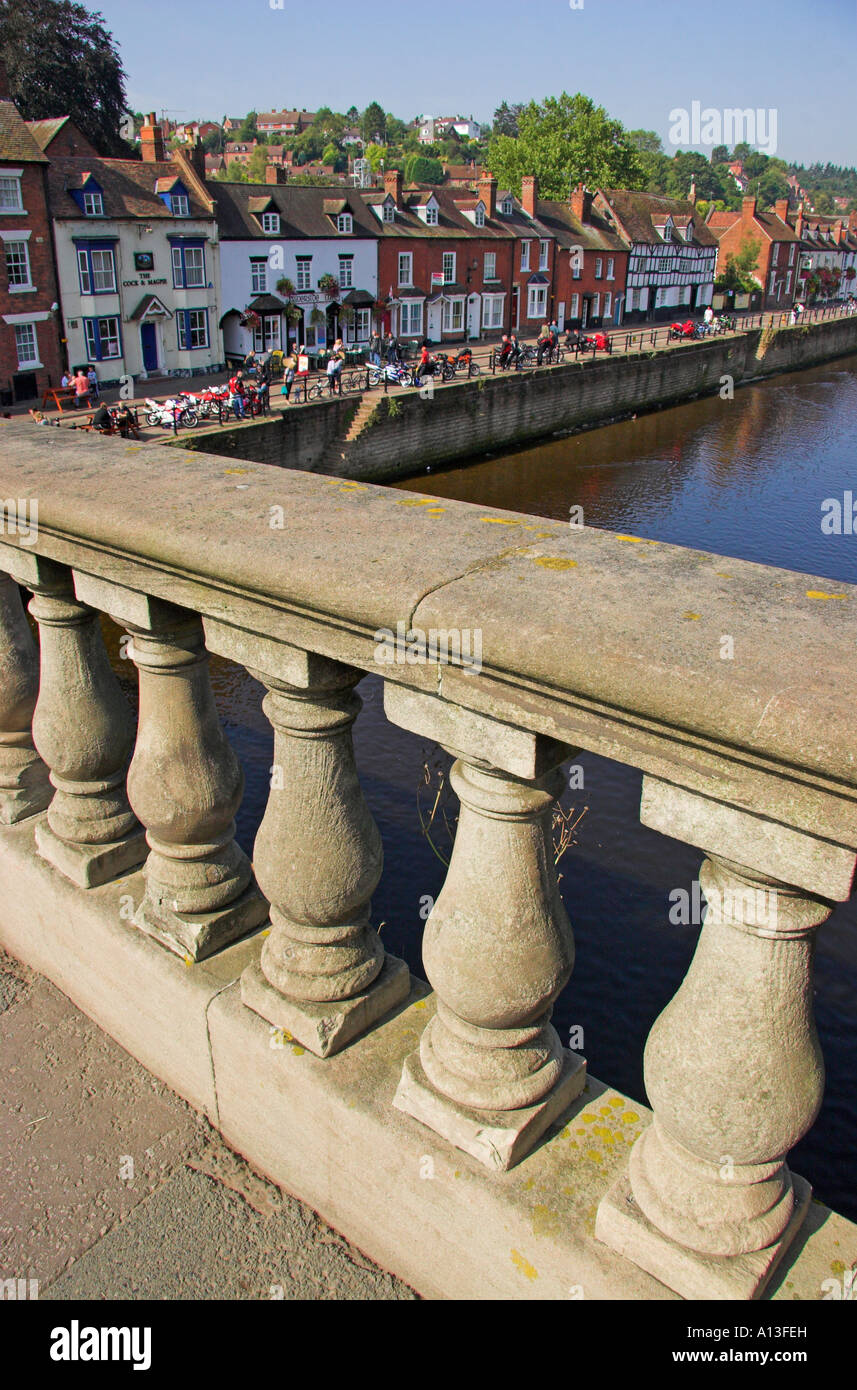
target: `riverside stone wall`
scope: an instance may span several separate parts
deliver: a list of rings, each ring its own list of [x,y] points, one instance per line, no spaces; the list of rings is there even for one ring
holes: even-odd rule
[[[417,392],[386,396],[378,391],[376,409],[358,436],[340,450],[333,447],[346,433],[358,405],[358,397],[320,403],[257,422],[183,437],[176,444],[245,460],[384,483],[422,472],[427,467],[502,450],[717,392],[728,376],[735,385],[775,373],[802,369],[857,350],[857,316],[848,319],[700,341],[677,348],[582,360],[556,367],[513,374],[482,375],[478,380],[445,387],[425,399]]]

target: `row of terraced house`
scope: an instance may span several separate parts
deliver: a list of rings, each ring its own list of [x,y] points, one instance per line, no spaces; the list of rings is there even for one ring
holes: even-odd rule
[[[757,273],[765,307],[789,308],[799,289],[802,260],[826,257],[852,269],[857,251],[856,218],[802,220],[783,204],[766,213],[746,198],[741,213],[699,215],[693,197],[681,201],[628,190],[573,188],[564,201],[541,198],[536,177],[524,178],[519,198],[484,173],[470,186],[406,186],[398,171],[388,171],[378,189],[291,185],[283,168],[269,166],[264,184],[206,181],[202,146],[169,154],[154,114],[142,126],[140,159],[102,159],[67,118],[25,123],[9,99],[0,99],[0,234],[4,253],[0,276],[0,392],[5,403],[37,396],[67,368],[92,363],[104,383],[176,372],[208,373],[252,349],[265,351],[300,342],[317,351],[341,335],[348,345],[366,345],[373,332],[435,343],[494,339],[511,330],[532,337],[544,321],[590,328],[671,319],[701,312],[712,300],[718,256],[750,236],[760,244]]]

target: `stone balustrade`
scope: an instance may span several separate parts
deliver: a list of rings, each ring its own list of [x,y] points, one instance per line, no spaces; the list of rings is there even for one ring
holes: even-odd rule
[[[260,465],[237,468],[219,458],[61,435],[46,453],[40,431],[3,422],[2,496],[38,500],[38,526],[23,536],[7,525],[0,546],[0,818],[11,836],[32,820],[35,853],[84,900],[142,866],[143,896],[126,928],[173,954],[175,971],[228,956],[235,942],[250,952],[239,974],[244,1026],[283,1035],[328,1067],[382,1041],[415,997],[407,966],[384,951],[370,909],[383,864],[381,838],[361,792],[351,733],[362,704],[354,689],[366,671],[384,676],[387,718],[451,752],[461,815],[445,884],[426,924],[423,958],[434,999],[383,1106],[389,1120],[463,1155],[492,1182],[535,1162],[591,1088],[584,1059],[564,1048],[550,1022],[553,1004],[573,973],[574,946],[551,855],[550,824],[564,761],[586,749],[643,770],[642,823],[699,849],[708,910],[688,976],[649,1034],[644,1077],[654,1117],[598,1197],[594,1241],[620,1272],[635,1266],[658,1288],[687,1297],[759,1297],[807,1219],[810,1185],[788,1169],[787,1154],[814,1123],[823,1095],[823,1065],[811,1011],[814,931],[851,892],[857,853],[857,742],[850,694],[857,684],[856,587],[624,536]],[[207,673],[209,651],[244,665],[267,689],[262,706],[275,734],[271,789],[250,863],[233,839],[244,778],[218,718]],[[140,680],[137,723],[109,665],[99,628],[99,612],[123,626]],[[438,655],[435,637],[478,633],[479,662]],[[426,652],[385,644],[378,633],[428,634]],[[41,666],[17,585],[32,592]]]

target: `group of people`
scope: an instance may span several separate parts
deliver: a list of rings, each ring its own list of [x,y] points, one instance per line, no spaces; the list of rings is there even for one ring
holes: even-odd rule
[[[266,408],[270,389],[271,371],[269,358],[259,362],[254,351],[250,351],[245,357],[241,368],[228,380],[229,404],[238,420],[247,416],[249,395],[251,390],[259,400],[262,410]]]
[[[399,342],[391,332],[382,338],[377,331],[373,331],[370,339],[368,353],[369,361],[376,366],[380,366],[382,362],[382,353],[386,358],[387,365],[401,365],[404,361]]]
[[[501,369],[512,368],[517,369],[520,361],[521,351],[521,346],[516,333],[502,334],[498,363]]]
[[[81,365],[75,373],[65,372],[62,377],[61,384],[63,389],[74,389],[75,395],[75,408],[91,408],[92,398],[98,399],[100,395],[98,379],[94,367],[90,366],[85,370]]]
[[[537,356],[537,365],[541,366],[544,356],[548,355],[548,361],[558,347],[559,343],[559,330],[555,320],[551,320],[550,323],[543,323],[540,330],[536,344]]]

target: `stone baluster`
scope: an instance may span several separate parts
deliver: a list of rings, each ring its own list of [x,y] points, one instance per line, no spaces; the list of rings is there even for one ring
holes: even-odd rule
[[[112,615],[132,636],[127,652],[139,672],[139,708],[137,742],[128,772],[128,797],[145,830],[150,851],[145,866],[145,893],[133,918],[136,926],[179,955],[199,961],[265,922],[268,906],[254,883],[250,862],[234,840],[234,817],[243,793],[243,773],[220,724],[211,688],[201,619],[191,612],[97,577],[75,573],[76,592]]]
[[[33,741],[50,772],[50,781],[55,789],[45,820],[38,822],[35,833],[38,853],[79,887],[90,888],[108,882],[140,864],[146,855],[145,836],[128,803],[125,785],[126,765],[134,734],[133,716],[112,670],[101,633],[99,612],[76,597],[70,569],[29,554],[17,562],[16,574],[35,594],[28,608],[40,628],[40,687],[33,719]]]
[[[645,1086],[655,1117],[630,1154],[629,1179],[621,1178],[599,1204],[596,1235],[686,1297],[752,1298],[761,1293],[799,1228],[811,1197],[809,1185],[786,1166],[786,1155],[811,1126],[822,1102],[824,1070],[812,1014],[812,966],[815,928],[829,916],[833,900],[849,897],[855,852],[649,777],[645,778],[641,816],[644,824],[709,849],[699,877],[708,905],[694,958],[679,991],[652,1027],[644,1057]]]
[[[386,953],[370,921],[370,900],[383,868],[380,834],[362,795],[354,757],[351,729],[362,703],[353,690],[363,673],[334,661],[244,633],[229,641],[220,625],[206,624],[219,650],[233,652],[269,690],[262,705],[276,733],[269,802],[255,842],[254,859],[259,884],[270,900],[271,930],[258,961],[247,968],[242,977],[242,998],[249,1007],[321,1058],[334,1054],[408,998],[411,978],[406,963]]]
[[[422,961],[437,997],[437,1012],[423,1032],[419,1052],[407,1057],[394,1104],[491,1168],[514,1166],[585,1087],[586,1062],[563,1047],[550,1021],[553,1003],[570,977],[574,956],[572,931],[558,891],[550,824],[563,781],[556,768],[572,751],[553,740],[507,726],[426,695],[387,684],[385,708],[392,722],[439,742],[457,758],[450,777],[462,805],[446,881],[426,923]]]
[[[13,824],[46,808],[53,794],[47,768],[35,750],[31,727],[39,686],[39,653],[24,611],[17,582],[7,574],[0,572],[0,824]]]

